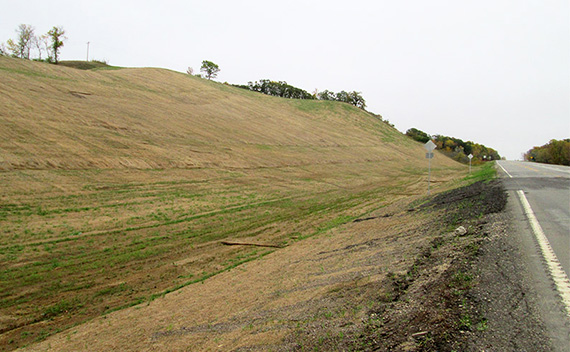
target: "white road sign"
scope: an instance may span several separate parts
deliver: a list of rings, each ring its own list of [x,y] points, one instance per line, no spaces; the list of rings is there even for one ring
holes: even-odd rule
[[[433,151],[436,147],[435,143],[431,140],[429,140],[426,144],[425,142],[424,148],[427,150],[426,157],[429,161],[428,166],[428,196],[430,193],[430,188],[431,168],[431,159],[433,158],[434,154],[432,153]]]
[[[435,142],[434,144],[432,140],[430,140],[426,143],[425,143],[424,147],[428,152],[432,152],[436,147]]]

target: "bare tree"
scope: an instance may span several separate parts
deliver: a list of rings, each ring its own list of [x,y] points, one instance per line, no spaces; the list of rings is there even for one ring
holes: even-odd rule
[[[34,33],[34,29],[31,25],[21,24],[16,31],[17,35],[16,51],[15,55],[21,58],[30,59],[30,53],[33,46],[35,36]]]
[[[50,44],[50,37],[48,34],[44,34],[38,37],[37,38],[36,43],[39,53],[39,57],[40,61],[42,59],[41,55],[42,51],[46,53],[46,59],[50,60],[51,57],[53,57],[52,48]]]
[[[42,58],[43,46],[42,47],[41,37],[34,36],[33,41],[33,46],[34,46],[38,53],[38,58],[41,62]]]

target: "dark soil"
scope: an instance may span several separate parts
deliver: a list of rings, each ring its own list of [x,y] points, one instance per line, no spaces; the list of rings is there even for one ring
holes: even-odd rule
[[[444,209],[447,215],[445,220],[450,225],[460,224],[463,221],[467,221],[475,219],[484,215],[500,212],[505,209],[507,202],[507,195],[502,184],[499,180],[486,181],[479,181],[469,186],[445,192],[436,196],[430,201],[419,208]]]

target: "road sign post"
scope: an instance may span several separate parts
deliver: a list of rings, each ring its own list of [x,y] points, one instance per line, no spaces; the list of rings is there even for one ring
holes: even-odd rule
[[[473,155],[471,154],[468,155],[469,161],[469,174],[471,174],[471,168]]]
[[[431,159],[432,159],[434,155],[433,151],[436,147],[435,142],[434,144],[432,140],[429,140],[426,144],[425,142],[424,148],[427,150],[426,157],[428,160],[428,190],[427,194],[430,195],[430,188],[431,168]]]

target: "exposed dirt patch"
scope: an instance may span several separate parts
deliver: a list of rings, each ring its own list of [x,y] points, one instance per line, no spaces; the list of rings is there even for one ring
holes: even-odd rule
[[[489,215],[503,210],[506,204],[506,195],[500,183],[494,181],[486,183],[481,182],[441,194],[419,208],[424,212],[428,210],[434,218],[429,227],[443,232],[423,247],[413,264],[405,273],[389,273],[383,280],[356,287],[347,287],[330,296],[334,297],[326,306],[327,311],[336,311],[348,302],[354,307],[364,307],[360,321],[348,322],[343,316],[332,319],[318,319],[298,329],[292,343],[285,349],[302,350],[340,351],[348,350],[369,351],[436,351],[473,350],[475,336],[480,336],[487,328],[487,319],[480,310],[480,301],[472,300],[471,291],[475,283],[477,269],[473,264],[483,242],[487,240],[490,233],[498,231],[493,227],[494,221],[488,221]],[[459,223],[467,228],[467,233],[459,235],[444,230]]]
[[[488,214],[500,212],[505,208],[507,201],[507,195],[501,183],[497,180],[487,182],[483,181],[477,182],[469,186],[442,193],[436,196],[431,200],[420,207],[423,209],[428,208],[445,210],[446,214],[445,221],[450,225],[454,225],[466,220],[466,222],[483,216]]]

